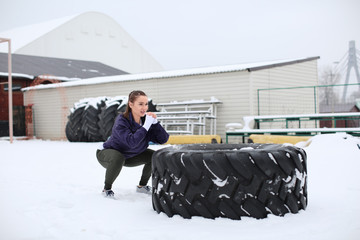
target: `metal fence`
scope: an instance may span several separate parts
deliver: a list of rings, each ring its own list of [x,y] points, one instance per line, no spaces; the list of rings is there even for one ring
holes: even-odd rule
[[[257,89],[257,97],[258,115],[300,114],[307,113],[318,113],[322,112],[326,113],[335,112],[347,112],[354,111],[354,107],[360,102],[360,83],[356,83],[352,84],[321,85],[313,86],[305,86],[281,88],[275,88]],[[347,96],[343,96],[345,92]]]

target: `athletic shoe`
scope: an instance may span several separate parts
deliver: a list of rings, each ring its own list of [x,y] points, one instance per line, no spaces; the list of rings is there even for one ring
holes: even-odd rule
[[[104,189],[102,192],[105,197],[115,198],[114,197],[114,193],[111,189],[107,190]]]
[[[152,192],[152,188],[149,186],[140,186],[142,187],[137,186],[136,191],[140,193],[150,194],[151,196]]]

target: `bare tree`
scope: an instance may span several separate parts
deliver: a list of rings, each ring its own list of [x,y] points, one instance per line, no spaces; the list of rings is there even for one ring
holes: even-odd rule
[[[319,90],[320,94],[320,100],[322,104],[326,105],[330,105],[334,106],[335,104],[339,103],[339,97],[334,88],[332,85],[338,84],[341,78],[340,74],[336,72],[334,68],[330,66],[327,66],[322,72],[320,76],[320,84],[325,86],[320,88]]]

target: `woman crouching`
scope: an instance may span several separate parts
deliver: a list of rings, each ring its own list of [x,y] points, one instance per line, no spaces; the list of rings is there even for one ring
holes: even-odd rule
[[[99,162],[106,169],[105,178],[105,184],[103,192],[104,196],[109,197],[114,197],[114,193],[112,190],[112,186],[119,174],[123,166],[132,167],[144,165],[141,178],[136,190],[138,192],[151,194],[151,187],[147,186],[148,181],[151,176],[151,162],[153,150],[148,149],[149,141],[156,143],[163,144],[168,141],[169,136],[157,120],[156,114],[151,112],[147,112],[148,108],[148,98],[143,91],[132,91],[129,95],[127,108],[124,114],[118,116],[115,121],[112,129],[112,133],[108,140],[97,150],[96,155]]]

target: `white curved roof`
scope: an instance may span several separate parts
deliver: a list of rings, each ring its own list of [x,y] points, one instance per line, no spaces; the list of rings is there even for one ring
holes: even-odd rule
[[[4,38],[11,39],[11,52],[19,54],[45,57],[82,60],[100,62],[109,66],[131,73],[137,73],[161,71],[163,70],[162,66],[131,36],[112,18],[105,14],[98,12],[87,12],[79,14],[32,25],[17,28],[0,33],[0,38]],[[4,43],[0,45],[0,52],[8,52],[8,44]]]
[[[11,39],[11,52],[13,53],[37,39],[67,22],[79,15],[78,13],[77,15],[69,16],[40,23],[36,24],[29,25],[8,30],[0,33],[0,38],[6,38]],[[0,44],[0,52],[8,52],[8,44]]]

